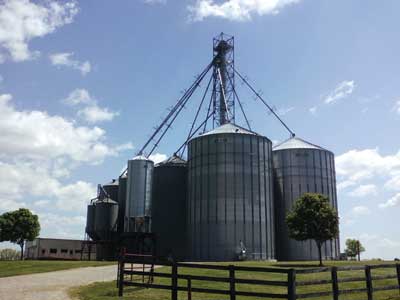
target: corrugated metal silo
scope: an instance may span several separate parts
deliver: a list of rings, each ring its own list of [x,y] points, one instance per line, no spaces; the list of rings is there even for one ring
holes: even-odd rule
[[[113,200],[114,201],[118,202],[118,194],[119,184],[118,180],[113,179],[111,182],[106,184],[102,185],[103,190],[100,190],[100,199],[107,198],[109,198]]]
[[[87,211],[86,228],[85,230],[89,237],[93,240],[97,240],[98,238],[95,233],[95,208],[94,204],[89,204],[87,207]]]
[[[334,154],[330,151],[296,137],[287,140],[273,148],[274,188],[274,192],[276,215],[277,260],[314,260],[318,259],[318,252],[314,241],[310,241],[299,242],[289,238],[287,226],[285,220],[287,212],[291,210],[294,203],[302,194],[307,192],[314,193],[320,193],[329,197],[331,205],[337,210],[336,178],[335,173]],[[322,249],[322,256],[327,259],[338,257],[340,252],[339,243],[338,239],[326,243]]]
[[[117,229],[119,233],[125,232],[124,231],[124,223],[125,209],[127,193],[127,177],[128,176],[124,175],[119,178],[118,183],[119,181],[118,198],[119,209],[118,216],[118,222]]]
[[[153,182],[152,217],[152,231],[157,235],[157,255],[163,257],[173,257],[174,259],[183,260],[186,256],[186,206],[187,184],[187,162],[180,157],[174,156],[156,165],[154,169]]]
[[[188,232],[190,259],[197,260],[235,260],[243,245],[246,249],[248,259],[275,259],[275,250],[272,177],[272,142],[267,138],[233,124],[228,123],[191,140],[188,146],[188,184],[189,188],[188,199]]]
[[[117,228],[118,208],[118,203],[108,198],[95,202],[95,231],[97,236],[102,240],[110,240],[112,239]]]
[[[125,212],[125,231],[129,232],[138,231],[145,231],[147,232],[151,230],[151,216],[152,182],[154,163],[150,160],[143,156],[139,156],[128,161],[127,197]]]

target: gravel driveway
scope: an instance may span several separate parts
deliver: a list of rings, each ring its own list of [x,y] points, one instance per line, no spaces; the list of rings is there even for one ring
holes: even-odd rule
[[[117,266],[94,267],[80,268],[68,270],[35,274],[0,278],[0,300],[70,300],[68,294],[68,290],[72,287],[89,284],[95,282],[116,280]]]

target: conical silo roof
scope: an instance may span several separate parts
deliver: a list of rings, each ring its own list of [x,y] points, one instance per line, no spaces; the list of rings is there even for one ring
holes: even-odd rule
[[[203,134],[202,136],[207,135],[219,134],[230,133],[237,133],[255,135],[259,135],[259,134],[244,128],[235,124],[231,123],[226,123],[214,129]]]
[[[273,151],[291,149],[315,149],[327,151],[330,151],[326,149],[319,146],[306,141],[298,137],[292,137],[284,141],[273,147]]]
[[[161,166],[186,166],[187,162],[187,161],[182,158],[181,157],[177,155],[173,155],[167,159],[157,164],[156,163],[156,167]]]

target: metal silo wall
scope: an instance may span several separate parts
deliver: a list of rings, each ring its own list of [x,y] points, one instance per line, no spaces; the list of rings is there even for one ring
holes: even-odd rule
[[[100,197],[102,199],[108,197],[112,199],[114,201],[118,202],[118,197],[119,183],[115,181],[114,182],[107,184],[106,184],[102,186],[107,195],[104,195],[104,197]],[[103,193],[105,192],[101,191],[100,195],[105,194]]]
[[[188,153],[188,240],[190,259],[197,260],[235,260],[238,250],[241,240],[247,249],[247,258],[252,259],[275,259],[274,220],[272,194],[272,154],[271,143],[267,138],[255,135],[227,133],[225,134],[205,135],[194,139],[189,142]]]
[[[119,177],[118,194],[118,202],[119,206],[118,217],[118,222],[117,229],[119,233],[125,232],[124,231],[124,221],[125,211],[127,192],[127,177],[126,175]]]
[[[133,217],[138,217],[151,216],[152,181],[154,165],[152,161],[145,159],[134,159],[128,161],[127,195],[125,207],[125,231],[132,231],[134,224],[131,223],[126,220],[132,220]]]
[[[85,230],[89,237],[93,240],[97,240],[99,238],[96,236],[95,229],[95,207],[93,204],[89,204],[87,207],[87,211],[86,228]]]
[[[102,240],[110,240],[112,239],[117,228],[118,210],[118,203],[111,200],[109,200],[113,202],[106,202],[100,201],[95,203],[95,231],[97,236]]]
[[[186,258],[186,206],[187,184],[187,166],[174,166],[173,164],[166,166],[157,166],[154,168],[153,183],[152,220],[152,231],[156,234],[157,240],[157,245],[156,250],[158,256],[167,257],[171,255],[176,259],[181,260]]]
[[[274,194],[276,215],[277,259],[282,261],[303,260],[318,260],[318,251],[314,241],[310,240],[300,242],[289,238],[287,226],[285,221],[286,213],[291,210],[295,201],[303,194],[307,192],[314,193],[319,193],[328,197],[332,206],[337,210],[336,178],[335,173],[334,154],[328,151],[316,149],[286,149],[282,150],[273,151],[274,183]],[[322,256],[326,259],[330,259],[338,257],[340,252],[339,243],[339,239],[325,242],[322,248]]]

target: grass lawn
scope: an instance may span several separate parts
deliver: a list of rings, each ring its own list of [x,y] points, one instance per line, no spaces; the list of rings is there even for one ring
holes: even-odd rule
[[[83,286],[72,290],[71,295],[81,300],[115,300],[120,299],[145,300],[166,300],[170,299],[170,291],[155,289],[149,289],[133,287],[126,287],[124,290],[124,297],[119,299],[115,281],[103,283],[95,283],[88,286]],[[309,266],[316,266],[317,262],[292,262],[288,263],[260,262],[235,262],[234,265],[251,266],[277,266],[303,268],[305,264]],[[246,291],[280,293],[284,294],[288,290],[284,287],[276,287],[256,285],[236,284],[237,290]],[[286,280],[286,275],[282,274],[268,273],[264,273],[236,272],[236,277],[250,279],[281,280]],[[227,271],[196,269],[187,269],[183,268],[179,270],[179,274],[203,275],[221,277],[227,277]],[[192,287],[199,287],[229,290],[228,283],[197,281],[192,281]],[[321,279],[330,279],[330,272],[310,274],[297,274],[297,281],[303,281]],[[400,300],[400,292],[396,291],[386,291],[374,293],[374,299],[385,300]],[[331,290],[331,284],[311,286],[297,286],[298,293],[326,291]],[[386,262],[378,261],[369,261],[367,262],[326,262],[325,266],[364,265],[381,264]],[[192,293],[192,300],[203,299],[229,299],[229,296],[208,294]],[[339,279],[349,277],[364,277],[364,270],[358,271],[340,271],[338,274]],[[339,289],[365,288],[365,283],[361,282],[339,283]],[[372,270],[372,276],[395,274],[395,268],[389,269]],[[374,286],[397,285],[397,279],[384,280],[374,281]],[[366,299],[368,295],[364,294],[352,294],[341,296],[340,299],[352,300],[353,299]],[[163,284],[171,284],[171,280],[167,278],[160,278],[154,277],[154,283]],[[179,299],[187,299],[187,292],[179,292]],[[156,270],[158,272],[171,272],[167,266]],[[241,300],[261,299],[263,298],[236,297]],[[179,280],[179,286],[186,286],[186,280]],[[317,299],[332,299],[332,296],[328,297],[322,297]]]
[[[84,267],[101,266],[113,264],[117,264],[114,262],[109,262],[87,261],[62,261],[48,260],[50,261],[42,260],[27,260],[23,261],[0,261],[0,277],[6,277],[18,275],[22,275],[35,273],[39,273],[77,268]]]

